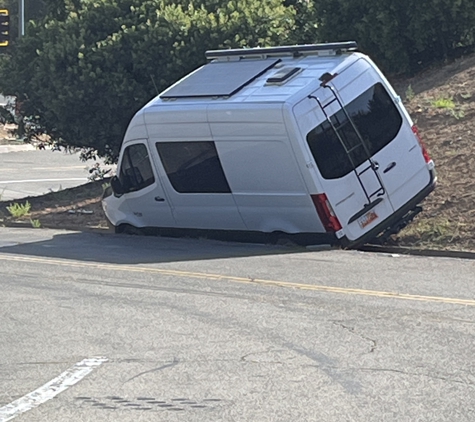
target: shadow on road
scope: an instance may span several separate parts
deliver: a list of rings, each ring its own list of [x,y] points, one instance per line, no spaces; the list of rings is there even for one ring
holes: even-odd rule
[[[2,228],[0,232],[0,253],[76,260],[118,264],[162,263],[184,261],[205,260],[278,254],[299,253],[307,250],[302,247],[228,242],[204,239],[155,237],[126,235],[118,235],[110,233],[84,232],[63,232],[43,230],[11,229]]]

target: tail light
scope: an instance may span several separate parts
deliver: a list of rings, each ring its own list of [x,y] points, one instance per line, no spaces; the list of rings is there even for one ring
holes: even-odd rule
[[[311,197],[317,212],[327,232],[336,232],[342,229],[342,227],[329,202],[327,197],[325,193],[320,194],[311,195]]]
[[[418,129],[416,125],[414,125],[413,127],[412,125],[412,130],[416,137],[421,147],[423,155],[424,158],[426,163],[430,163],[432,161],[430,157],[426,147],[420,136]]]

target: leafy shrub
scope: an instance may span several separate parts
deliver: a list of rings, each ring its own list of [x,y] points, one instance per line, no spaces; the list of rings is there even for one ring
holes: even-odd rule
[[[203,63],[205,50],[213,48],[276,45],[291,31],[293,23],[293,11],[283,6],[281,0],[238,0],[224,1],[210,0],[183,2],[167,0],[64,0],[64,5],[54,9],[42,22],[28,26],[27,35],[18,42],[14,55],[0,62],[0,93],[17,96],[21,115],[31,118],[29,135],[38,137],[45,132],[58,145],[73,148],[84,148],[87,156],[96,152],[112,161],[116,160],[127,124],[136,111],[160,91]],[[61,4],[61,0],[49,0],[51,4]]]
[[[475,44],[475,2],[470,0],[313,0],[318,21],[318,32],[320,39],[326,41],[349,40],[357,40],[361,48],[373,56],[390,73],[414,72],[436,61],[443,60],[456,54],[460,48],[473,48]]]

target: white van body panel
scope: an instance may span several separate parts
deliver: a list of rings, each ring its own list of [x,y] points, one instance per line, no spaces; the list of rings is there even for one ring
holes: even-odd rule
[[[213,138],[215,143],[238,209],[248,230],[266,232],[281,231],[289,233],[310,232],[321,229],[320,224],[316,224],[316,213],[289,142],[287,130],[283,117],[282,103],[268,104],[250,104],[245,108],[240,104],[233,104],[223,109],[222,105],[209,105],[208,110],[208,118]]]
[[[144,119],[146,126],[149,139],[151,143],[155,141],[206,139],[211,139],[211,132],[207,121],[206,104],[190,106],[167,103],[154,104],[144,109]]]
[[[113,224],[176,228],[298,233],[325,233],[326,229],[316,210],[315,197],[324,194],[343,228],[335,236],[345,236],[351,243],[361,238],[392,216],[395,211],[404,207],[431,183],[432,178],[418,142],[411,129],[412,121],[394,91],[374,64],[364,55],[354,52],[321,56],[317,55],[281,56],[277,64],[249,81],[231,95],[202,97],[187,96],[172,98],[166,96],[180,81],[149,102],[132,120],[124,139],[123,151],[133,141],[139,139],[146,143],[155,175],[155,183],[140,191],[127,193],[119,197],[112,195],[104,199],[106,214]],[[401,128],[395,139],[352,171],[342,177],[324,179],[307,141],[307,134],[342,108],[335,101],[323,111],[315,98],[323,105],[331,101],[331,91],[323,87],[319,79],[324,74],[336,75],[328,84],[334,87],[341,102],[346,106],[375,84],[383,84],[403,118]],[[230,190],[217,193],[185,193],[173,185],[157,145],[184,145],[192,142],[213,144]],[[371,209],[376,217],[366,225],[361,222],[367,216],[357,214],[369,204],[362,185],[368,193],[379,192]],[[267,79],[287,67],[298,67],[294,75],[282,83],[270,83]],[[157,208],[149,199],[158,196],[165,199],[159,215],[153,215]],[[370,170],[362,172],[369,164],[373,165]],[[234,78],[231,72],[225,79]],[[181,80],[187,80],[193,73]]]
[[[144,120],[144,116],[142,111],[139,111],[132,119],[128,127],[124,137],[124,141],[122,146],[122,150],[124,147],[126,142],[137,139],[147,139],[148,137],[146,124]]]
[[[217,146],[223,165],[226,169],[229,183],[233,192],[236,204],[248,230],[268,232],[283,231],[290,233],[309,232],[316,230],[315,220],[316,214],[307,190],[300,175],[292,153],[287,144],[281,141],[253,141],[249,139],[244,141],[224,142],[217,142]],[[244,165],[247,170],[242,172]]]
[[[175,190],[170,182],[156,149],[156,142],[172,142],[197,140],[202,141],[209,141],[213,140],[207,116],[207,106],[205,102],[194,106],[187,106],[171,104],[154,104],[145,109],[145,118],[154,164],[163,182],[171,205],[176,227],[203,229],[226,228],[230,230],[245,230],[246,227],[240,215],[232,194],[194,193],[180,193]]]

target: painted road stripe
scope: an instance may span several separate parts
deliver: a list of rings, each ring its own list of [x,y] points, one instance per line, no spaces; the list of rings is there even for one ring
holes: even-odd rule
[[[59,167],[40,167],[32,168],[32,170],[44,170],[53,171],[62,170],[81,169],[87,169],[87,163],[84,163],[84,165],[71,166]]]
[[[82,360],[46,384],[36,390],[5,406],[0,408],[0,422],[6,422],[46,402],[80,381],[108,359],[104,357],[96,357]]]
[[[0,184],[13,184],[24,183],[45,182],[54,182],[75,181],[85,181],[87,180],[86,176],[81,178],[70,178],[50,179],[40,179],[20,180],[14,180],[0,181]]]
[[[58,171],[76,169],[82,169],[86,170],[87,168],[87,163],[85,163],[85,164],[81,166],[77,166],[53,167],[39,167],[31,168],[31,170],[39,170]],[[2,167],[0,171],[3,172],[9,171],[10,172],[18,172],[18,168],[14,167]]]
[[[156,274],[179,277],[231,282],[298,289],[303,290],[342,294],[367,296],[414,301],[460,305],[471,306],[475,306],[475,300],[434,296],[418,295],[395,292],[369,290],[354,288],[347,288],[319,285],[306,284],[291,282],[232,276],[213,274],[142,267],[138,266],[89,263],[83,263],[71,261],[45,258],[38,258],[0,255],[0,261],[13,261],[28,262],[46,264],[52,264],[65,267],[80,268],[91,268],[110,271]]]

